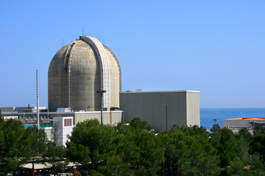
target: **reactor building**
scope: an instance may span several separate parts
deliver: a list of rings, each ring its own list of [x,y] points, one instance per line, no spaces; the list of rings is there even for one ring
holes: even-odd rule
[[[59,108],[70,108],[74,111],[99,111],[101,107],[101,95],[96,91],[103,90],[107,91],[103,95],[103,106],[104,110],[110,110],[110,108],[119,108],[119,92],[121,92],[121,69],[118,60],[112,51],[98,40],[96,38],[88,36],[80,36],[79,39],[62,47],[54,56],[50,64],[48,72],[48,108],[50,112],[55,112]]]

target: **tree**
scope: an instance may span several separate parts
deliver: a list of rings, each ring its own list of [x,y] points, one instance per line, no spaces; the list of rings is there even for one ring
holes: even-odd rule
[[[136,164],[140,159],[140,147],[136,145],[135,140],[136,139],[138,138],[135,128],[125,124],[124,122],[119,122],[121,123],[118,123],[116,128],[115,129],[116,133],[117,133],[115,141],[114,141],[116,145],[116,154],[121,158],[122,158],[124,163],[126,164],[130,164],[131,167],[134,168]]]
[[[88,120],[77,124],[73,129],[71,136],[67,136],[70,140],[71,141],[66,144],[67,146],[68,151],[71,151],[71,147],[74,146],[81,145],[85,148],[88,148],[90,152],[88,154],[91,160],[91,169],[97,169],[98,164],[102,164],[104,165],[110,157],[114,156],[115,152],[115,142],[114,144],[115,136],[116,132],[114,131],[112,127],[104,125],[99,123],[97,119],[92,119],[94,120]],[[82,155],[78,160],[82,160],[83,159]]]
[[[139,117],[134,117],[131,122],[130,125],[132,127],[136,129],[141,129],[150,131],[152,128],[150,124],[148,124],[146,120],[142,121]]]
[[[173,127],[167,132],[159,132],[159,135],[163,142],[166,148],[165,153],[165,167],[169,172],[165,173],[168,175],[217,175],[220,173],[220,169],[218,168],[219,160],[217,154],[217,150],[213,148],[209,141],[209,134],[205,128],[196,126],[188,127],[178,127],[177,125],[173,125]]]
[[[53,173],[57,173],[61,171],[64,171],[69,162],[68,160],[65,160],[66,154],[66,149],[62,146],[56,146],[56,143],[51,141],[49,141],[47,145],[47,147],[45,151],[42,156],[43,156],[44,161],[50,166],[53,171]]]
[[[253,131],[255,135],[258,134],[265,134],[265,128],[261,125],[263,124],[259,124],[255,126],[254,131]]]
[[[153,175],[161,169],[161,164],[164,159],[164,149],[163,144],[160,138],[156,136],[154,131],[152,131],[151,125],[147,123],[147,121],[143,121],[138,117],[134,117],[129,126],[120,123],[116,129],[118,134],[119,134],[117,138],[121,138],[122,145],[117,144],[118,147],[117,152],[119,156],[123,159],[124,163],[129,164],[134,171],[136,175],[143,175],[141,174],[149,175]]]
[[[236,159],[235,157],[231,163],[230,168],[228,168],[228,172],[227,170],[228,175],[244,175],[244,165],[242,161],[241,162],[240,158],[236,157]]]
[[[130,168],[128,164],[124,164],[122,160],[119,156],[113,156],[115,157],[111,157],[107,162],[106,166],[99,166],[99,170],[103,175],[114,176],[134,176],[134,173]]]
[[[26,163],[30,156],[30,141],[29,137],[23,132],[25,131],[24,126],[20,121],[13,119],[8,119],[6,122],[1,116],[0,118],[0,166],[0,170],[4,172],[12,172],[20,165]]]
[[[250,141],[251,137],[251,135],[246,127],[242,128],[241,128],[238,133],[239,133],[239,135],[240,137],[244,137],[246,140]]]
[[[265,152],[265,134],[257,134],[253,136],[250,144],[250,154],[252,154],[259,153],[262,159],[264,160]]]
[[[218,129],[214,132],[212,133],[210,141],[214,148],[216,148],[221,161],[220,166],[224,167],[229,166],[231,161],[236,157],[239,157],[239,152],[236,140],[236,138],[233,132],[227,128],[223,128],[219,130]]]
[[[68,148],[67,152],[67,156],[73,161],[77,162],[81,164],[83,169],[85,170],[85,172],[88,172],[91,164],[91,160],[90,155],[91,153],[88,146],[84,146],[81,144],[76,144],[72,142],[69,142],[67,146]],[[84,174],[86,173],[82,173]]]
[[[140,149],[140,160],[137,161],[136,164],[137,169],[141,168],[139,167],[144,167],[146,170],[146,174],[149,175],[153,175],[161,169],[161,165],[164,159],[164,149],[162,141],[158,138],[155,134],[143,131],[137,131],[137,133],[138,139],[135,139],[135,143]]]
[[[38,129],[38,127],[34,125],[33,127],[29,127],[25,129],[25,133],[27,137],[28,136],[30,140],[30,150],[31,154],[30,157],[29,162],[32,162],[32,170],[34,171],[34,165],[35,162],[39,162],[42,160],[41,155],[45,150],[48,142],[47,136],[44,130],[40,129]],[[33,172],[32,171],[32,175],[34,175],[34,172]]]

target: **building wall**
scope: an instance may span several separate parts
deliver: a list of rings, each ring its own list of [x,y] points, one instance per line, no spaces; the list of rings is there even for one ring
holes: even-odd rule
[[[157,130],[169,130],[175,123],[179,126],[185,126],[196,125],[200,126],[200,108],[199,91],[167,91],[165,92],[120,92],[120,107],[124,112],[124,121],[130,123],[134,117],[139,117],[143,120],[145,120],[150,123],[153,128]]]
[[[47,139],[49,140],[53,140],[52,127],[47,127],[43,128],[40,128],[44,130],[47,135]]]
[[[187,117],[190,117],[188,118],[187,119],[187,124],[190,125],[197,125],[199,124],[200,126],[200,97],[199,92],[187,92]]]
[[[118,123],[121,122],[122,118],[123,111],[103,111],[103,124],[109,124],[113,125]],[[75,123],[76,125],[79,121],[80,122],[91,119],[98,119],[99,122],[101,122],[101,112],[99,111],[92,111],[90,112],[76,112],[75,115]],[[112,124],[111,121],[111,115],[112,117]]]
[[[243,119],[241,120],[225,119],[227,120],[223,120],[223,126],[231,129],[235,128],[235,129],[247,127],[245,128],[254,128],[257,124],[261,123],[265,123],[265,120],[259,120],[255,119],[251,120],[252,119],[247,120]]]

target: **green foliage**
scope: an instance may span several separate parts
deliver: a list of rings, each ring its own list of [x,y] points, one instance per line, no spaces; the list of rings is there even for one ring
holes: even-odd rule
[[[132,127],[136,129],[139,129],[148,130],[148,131],[152,129],[151,125],[147,123],[147,122],[146,120],[142,121],[139,117],[134,117],[131,122],[130,125]]]
[[[256,125],[254,129],[254,133],[255,135],[260,134],[265,134],[265,128],[261,125],[263,124],[260,124]]]
[[[251,140],[250,147],[250,154],[259,153],[262,158],[264,159],[265,153],[265,134],[256,134],[258,135],[254,135]]]
[[[24,127],[22,123],[20,121],[12,119],[8,119],[7,121],[4,121],[2,117],[0,117],[0,166],[0,170],[4,172],[11,172],[16,169],[19,165],[25,163],[30,156],[30,150],[28,150],[30,147],[30,140],[28,136],[24,133]]]
[[[91,164],[91,160],[90,157],[91,153],[88,146],[84,146],[81,144],[76,144],[72,142],[69,142],[67,146],[68,146],[67,156],[72,160],[81,164],[82,164],[82,168],[86,170],[88,172],[89,169]]]
[[[137,117],[133,119],[129,126],[123,122],[118,123],[116,127],[112,127],[100,124],[97,120],[88,120],[77,124],[73,129],[72,134],[68,136],[67,149],[62,146],[58,146],[53,142],[47,140],[46,133],[42,130],[38,130],[36,126],[25,129],[23,125],[20,121],[12,119],[5,121],[0,116],[0,166],[1,172],[12,172],[21,164],[28,162],[37,162],[36,160],[39,156],[43,156],[45,162],[52,166],[53,173],[57,173],[64,170],[69,161],[64,159],[68,157],[74,162],[78,162],[82,164],[82,174],[87,174],[96,176],[109,175],[117,176],[126,175],[146,176],[153,175],[188,175],[209,176],[220,175],[222,169],[222,175],[265,175],[265,167],[264,163],[265,149],[265,132],[263,127],[259,125],[255,128],[255,134],[252,138],[246,127],[239,130],[239,135],[235,135],[232,131],[227,128],[221,128],[216,123],[211,130],[211,133],[207,132],[205,128],[197,126],[185,127],[179,127],[175,125],[168,131],[161,131],[157,134],[152,129],[151,125]]]
[[[113,156],[115,157],[111,157],[107,162],[106,166],[99,166],[99,170],[103,175],[114,176],[134,176],[134,174],[133,170],[130,170],[130,168],[128,164],[124,164],[122,159],[118,156]]]
[[[57,173],[61,171],[64,171],[69,162],[68,160],[65,160],[66,154],[66,149],[62,146],[56,146],[56,143],[51,141],[49,141],[47,145],[47,147],[45,151],[42,156],[44,160],[45,162],[46,160],[47,165],[51,166],[53,173]]]
[[[224,128],[220,129],[216,128],[213,132],[211,136],[210,143],[211,141],[212,146],[218,150],[218,154],[220,158],[221,161],[220,166],[224,167],[229,166],[231,161],[236,157],[239,157],[240,153],[240,152],[238,149],[238,145],[235,134],[233,134],[233,132],[227,128]]]
[[[229,167],[227,172],[229,176],[230,175],[244,175],[244,165],[242,161],[241,162],[240,158],[236,157],[236,159],[235,157],[231,163],[230,167]]]
[[[251,135],[248,130],[248,129],[244,127],[245,128],[240,129],[239,132],[239,136],[244,138],[249,141],[250,141],[251,137]]]
[[[164,144],[165,148],[165,155],[164,168],[161,172],[167,175],[217,175],[221,172],[218,166],[219,161],[217,155],[217,151],[209,143],[209,134],[204,127],[201,128],[197,126],[189,127],[183,127],[179,128],[178,126],[174,125],[170,131],[166,132],[160,132],[158,136],[160,137]]]
[[[79,161],[88,163],[89,160],[91,160],[91,169],[97,169],[98,164],[106,163],[109,158],[115,154],[115,142],[114,144],[115,136],[115,132],[112,127],[100,124],[95,118],[94,120],[88,120],[81,123],[79,123],[73,128],[72,135],[68,137],[68,138],[72,141],[67,143],[67,147],[69,156],[71,160],[76,159]],[[69,154],[73,149],[74,151],[76,147],[82,148],[82,152],[86,154],[87,157],[85,159],[83,156],[73,155]]]

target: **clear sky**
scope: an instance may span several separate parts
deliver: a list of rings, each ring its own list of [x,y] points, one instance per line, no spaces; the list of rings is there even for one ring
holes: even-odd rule
[[[122,71],[122,91],[133,90],[141,88],[146,91],[161,90],[196,90],[200,91],[201,108],[246,107],[265,107],[265,0],[259,0],[177,0],[137,0],[103,1],[99,0],[73,1],[46,0],[40,1],[12,1],[0,0],[0,83],[0,103],[2,107],[36,105],[36,85],[35,72],[39,69],[40,105],[48,106],[48,69],[50,62],[54,55],[61,47],[63,39],[66,45],[82,35],[82,27],[84,27],[84,34],[98,38],[103,44],[103,38],[106,45],[114,52],[120,63]]]

